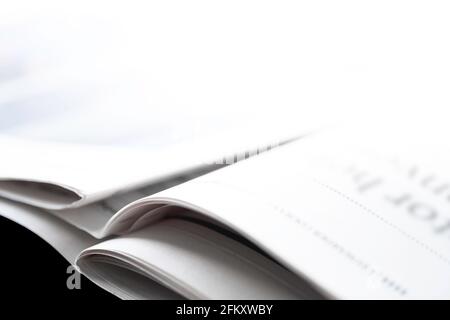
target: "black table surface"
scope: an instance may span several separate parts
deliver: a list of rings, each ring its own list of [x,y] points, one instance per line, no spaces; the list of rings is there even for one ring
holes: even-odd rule
[[[27,229],[5,218],[0,217],[0,241],[2,248],[1,257],[0,282],[2,286],[2,291],[5,297],[11,298],[42,299],[107,299],[111,300],[117,298],[100,288],[86,278],[82,276],[80,283],[82,288],[69,290],[66,283],[70,274],[67,273],[67,269],[70,265],[60,254],[42,239]]]

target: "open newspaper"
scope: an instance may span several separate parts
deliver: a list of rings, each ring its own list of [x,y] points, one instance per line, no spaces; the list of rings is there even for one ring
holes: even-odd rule
[[[385,299],[450,299],[450,218],[448,211],[450,186],[447,166],[449,155],[439,131],[414,134],[408,131],[394,135],[385,127],[383,132],[361,128],[331,129],[295,141],[265,153],[212,172],[198,171],[189,176],[181,176],[160,186],[132,191],[119,197],[113,196],[76,209],[50,211],[6,200],[0,200],[0,213],[25,226],[45,239],[92,281],[119,297],[141,299],[187,298],[236,299],[312,299],[323,298],[346,299]]]

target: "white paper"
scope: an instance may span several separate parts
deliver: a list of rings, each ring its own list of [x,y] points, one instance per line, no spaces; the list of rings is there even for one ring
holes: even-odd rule
[[[5,197],[48,209],[56,210],[76,207],[108,197],[115,193],[134,189],[180,173],[214,164],[233,163],[258,150],[266,151],[268,146],[276,146],[281,142],[292,138],[292,135],[277,139],[267,133],[255,131],[248,134],[238,130],[229,134],[207,138],[183,145],[169,146],[159,151],[150,151],[123,148],[49,143],[37,143],[4,137],[0,137],[1,148],[5,155],[2,159],[0,173],[0,194]],[[64,191],[61,196],[56,197],[54,192],[44,192],[45,183],[59,187]],[[25,182],[31,182],[31,191],[28,190],[30,185]],[[36,189],[42,190],[37,194]]]
[[[302,140],[249,160],[204,176],[137,202],[124,209],[122,215],[126,220],[116,222],[123,232],[133,228],[133,219],[162,205],[168,205],[189,208],[236,230],[259,245],[295,272],[310,279],[330,295],[337,298],[402,299],[429,298],[448,299],[450,295],[450,244],[449,240],[448,191],[446,183],[450,177],[447,166],[449,155],[444,145],[446,139],[420,132],[413,136],[409,130],[400,134],[390,131],[384,136],[378,131],[366,136],[361,129],[341,132],[337,131]],[[419,163],[414,175],[407,163]],[[433,171],[435,180],[425,180]]]
[[[239,243],[216,232],[194,223],[180,220],[165,220],[128,235],[105,241],[82,252],[77,262],[83,272],[95,279],[102,278],[114,284],[118,282],[118,276],[107,272],[99,273],[98,264],[116,264],[147,276],[170,288],[186,298],[195,299],[303,299],[321,298],[306,283],[272,261]],[[140,286],[122,285],[127,298],[148,298]]]
[[[125,206],[134,201],[144,197],[158,192],[168,188],[182,183],[206,173],[217,168],[217,166],[211,166],[198,170],[190,171],[186,174],[172,177],[154,183],[141,188],[132,190],[128,192],[113,195],[105,199],[101,200],[76,208],[61,210],[50,210],[47,212],[56,216],[62,220],[84,231],[97,238],[102,238],[113,235],[110,229],[110,225],[112,225],[117,213]]]

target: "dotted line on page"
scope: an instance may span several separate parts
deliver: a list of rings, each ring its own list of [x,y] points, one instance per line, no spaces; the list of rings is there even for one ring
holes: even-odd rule
[[[311,180],[332,192],[336,194],[362,209],[365,212],[371,215],[377,219],[395,230],[427,251],[438,258],[443,262],[450,266],[450,259],[440,253],[421,241],[416,238],[396,225],[392,223],[375,212],[362,204],[349,197],[343,193],[336,189],[312,177]]]
[[[326,234],[311,225],[288,210],[274,204],[270,204],[271,207],[278,212],[298,225],[311,234],[342,255],[352,263],[364,271],[368,274],[368,280],[372,278],[380,280],[382,285],[402,296],[407,295],[407,289],[391,278],[382,272],[373,267],[369,264],[356,256],[343,246],[334,240],[329,238]]]
[[[203,183],[210,184],[214,184],[229,188],[257,199],[257,201],[274,210],[297,225],[305,230],[313,236],[317,238],[333,249],[364,271],[368,276],[368,280],[372,278],[380,280],[377,282],[389,289],[402,296],[406,295],[408,292],[406,288],[393,279],[361,259],[336,241],[328,237],[326,234],[310,224],[287,209],[269,201],[263,198],[259,195],[234,185],[230,185],[213,181],[200,181]]]

